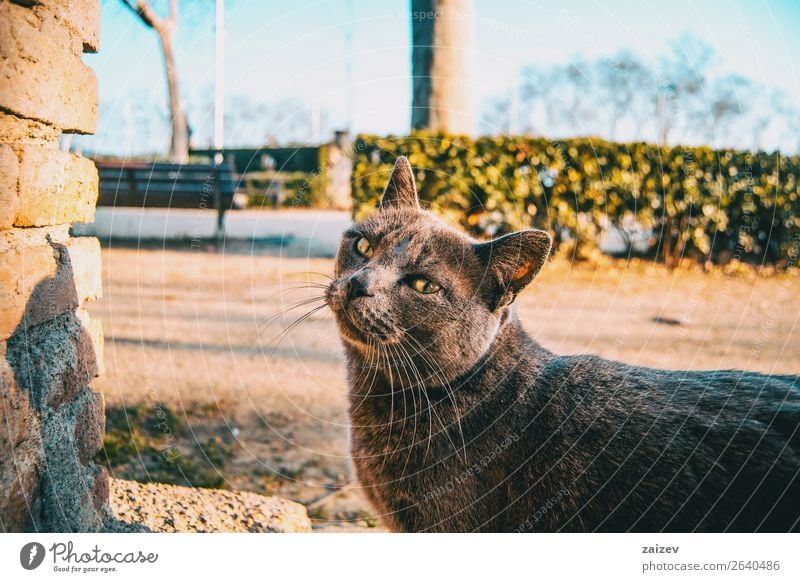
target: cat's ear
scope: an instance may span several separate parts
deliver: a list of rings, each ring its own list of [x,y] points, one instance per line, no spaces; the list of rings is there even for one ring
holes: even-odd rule
[[[378,208],[385,208],[389,206],[419,208],[417,193],[413,172],[407,157],[399,156],[396,161],[393,170]]]
[[[474,248],[486,270],[485,284],[488,292],[490,308],[494,311],[512,303],[519,292],[531,282],[549,256],[552,240],[547,232],[540,230],[526,230],[507,235],[485,243],[476,244]]]

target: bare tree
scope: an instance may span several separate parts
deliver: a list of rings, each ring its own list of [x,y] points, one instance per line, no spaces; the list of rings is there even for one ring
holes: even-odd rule
[[[695,128],[698,116],[702,116],[706,107],[707,72],[715,57],[714,49],[701,39],[684,34],[673,43],[671,54],[663,59],[661,65],[664,78],[660,80],[660,90],[655,100],[656,115],[659,121],[659,140],[662,145],[668,144],[670,135],[675,131],[691,132]]]
[[[578,58],[561,67],[554,67],[546,76],[547,90],[545,107],[548,118],[549,129],[559,126],[567,133],[574,132],[579,135],[588,135],[593,133],[593,124],[597,117],[597,93],[590,76],[591,66],[584,59]]]
[[[297,98],[286,97],[268,101],[256,101],[245,95],[234,95],[230,98],[230,106],[225,114],[226,141],[241,146],[282,145],[296,145],[314,143],[317,136],[312,133],[310,119],[313,113],[313,106]],[[323,139],[329,139],[330,113],[323,108],[319,113],[319,124],[323,131]],[[209,111],[213,106],[209,105]]]
[[[625,129],[624,139],[654,140],[663,145],[679,143],[705,143],[717,147],[734,146],[757,149],[773,143],[794,151],[800,150],[800,115],[795,98],[738,75],[714,74],[715,54],[712,48],[701,39],[685,35],[672,44],[671,51],[652,64],[625,49],[612,56],[588,61],[579,58],[567,63],[548,66],[535,64],[522,67],[518,85],[485,100],[482,112],[482,133],[501,134],[513,131],[551,136],[602,135],[611,140],[619,139],[619,128]],[[510,123],[516,117],[513,97],[518,94],[521,101],[520,123]]]
[[[412,0],[411,5],[412,34],[413,38],[412,61],[413,93],[411,128],[457,133],[469,133],[471,129],[471,120],[469,108],[470,90],[468,84],[467,47],[471,30],[472,0]]]
[[[179,91],[178,76],[176,68],[172,43],[172,37],[177,21],[177,0],[169,0],[169,12],[167,18],[160,18],[146,0],[121,0],[125,6],[137,15],[144,24],[155,31],[158,37],[164,62],[168,93],[172,133],[169,156],[174,163],[187,163],[189,150],[188,126]]]
[[[627,118],[633,119],[640,128],[643,124],[641,119],[634,119],[640,108],[638,102],[643,96],[646,100],[654,85],[652,75],[648,68],[634,55],[627,51],[622,51],[609,59],[600,59],[594,65],[597,87],[604,101],[608,124],[607,131],[608,140],[615,140],[618,127],[621,121]]]
[[[708,84],[707,113],[697,126],[705,128],[704,140],[709,144],[718,147],[728,145],[735,132],[740,126],[739,120],[752,119],[748,129],[755,144],[759,141],[759,136],[754,133],[758,125],[754,116],[749,115],[749,110],[757,93],[756,89],[750,81],[738,75],[732,75],[716,79]]]
[[[776,136],[779,142],[788,144],[789,150],[800,155],[800,110],[795,104],[796,102],[780,89],[774,91],[772,95],[768,97],[763,107],[764,113],[760,135],[771,122],[776,126]]]
[[[508,93],[488,98],[483,105],[480,120],[479,133],[489,135],[502,135],[511,133],[511,117],[509,113],[511,111],[512,101],[510,91]]]

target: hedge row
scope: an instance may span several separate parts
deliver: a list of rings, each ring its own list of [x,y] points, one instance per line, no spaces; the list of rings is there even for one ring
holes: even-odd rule
[[[226,161],[233,163],[235,171],[240,174],[270,170],[285,172],[320,172],[325,166],[326,146],[322,144],[317,146],[286,147],[269,146],[250,148],[223,148],[223,156]],[[217,150],[209,149],[193,149],[190,154],[210,160],[214,158]],[[264,164],[267,158],[271,158],[272,168],[267,168]]]
[[[756,153],[698,147],[661,147],[643,143],[621,144],[595,139],[554,140],[513,136],[472,138],[418,133],[405,137],[359,135],[354,145],[352,188],[356,218],[375,208],[396,156],[406,155],[415,169],[420,198],[433,210],[446,216],[479,237],[495,236],[528,226],[552,231],[559,249],[581,259],[596,251],[599,239],[611,228],[628,243],[626,253],[648,255],[674,266],[681,257],[724,263],[734,258],[753,263],[794,264],[800,251],[800,193],[798,189],[800,158],[760,152]]]
[[[248,195],[248,207],[261,209],[278,206],[291,207],[303,207],[324,206],[326,201],[326,183],[324,174],[312,172],[288,172],[263,171],[252,172],[242,175],[240,186]]]

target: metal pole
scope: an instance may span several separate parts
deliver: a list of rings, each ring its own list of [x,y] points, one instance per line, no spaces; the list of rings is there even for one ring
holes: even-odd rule
[[[215,163],[222,163],[222,150],[224,146],[224,37],[224,0],[216,0],[215,43],[215,70],[214,93],[214,140],[213,147],[216,152],[215,157]]]
[[[353,0],[347,0],[346,6],[347,8],[347,22],[345,28],[346,62],[345,60],[346,88],[346,129],[351,135],[353,131],[352,123],[353,125],[353,35],[354,21]]]
[[[216,0],[215,37],[215,66],[214,97],[214,163],[218,166],[223,163],[224,129],[224,0]],[[215,205],[218,213],[216,235],[216,248],[219,249],[224,232],[224,218],[225,210],[222,200],[222,194],[219,182],[219,173],[215,171]]]

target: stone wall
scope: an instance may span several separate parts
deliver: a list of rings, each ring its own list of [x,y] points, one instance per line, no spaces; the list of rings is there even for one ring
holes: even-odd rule
[[[93,71],[82,62],[82,54],[98,50],[99,0],[17,0],[0,2],[0,420],[0,531],[87,531],[101,529],[108,510],[108,475],[92,459],[101,446],[104,432],[104,399],[88,386],[102,369],[102,333],[99,322],[92,319],[84,309],[86,302],[101,296],[100,251],[97,239],[69,237],[70,223],[92,221],[99,183],[93,162],[58,149],[61,133],[94,133],[97,121],[97,82]]]

